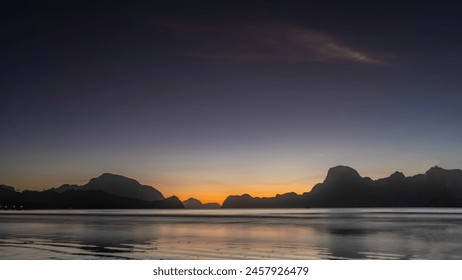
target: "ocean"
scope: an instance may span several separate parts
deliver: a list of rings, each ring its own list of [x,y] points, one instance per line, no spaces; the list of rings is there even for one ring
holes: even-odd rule
[[[462,209],[454,208],[339,208],[333,209],[235,209],[193,210],[187,209],[165,210],[49,210],[23,211],[0,211],[0,259],[26,260],[39,259],[315,259],[462,259]]]

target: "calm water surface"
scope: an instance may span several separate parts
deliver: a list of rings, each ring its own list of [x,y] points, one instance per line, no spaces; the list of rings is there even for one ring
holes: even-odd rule
[[[206,210],[94,210],[0,211],[0,259],[462,259],[462,209],[416,209],[228,209]]]

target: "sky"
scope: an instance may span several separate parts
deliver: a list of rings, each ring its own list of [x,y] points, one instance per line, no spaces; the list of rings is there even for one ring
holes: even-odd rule
[[[66,183],[83,184],[105,172],[120,174],[155,187],[167,196],[176,195],[183,200],[193,196],[205,202],[222,202],[227,195],[248,193],[254,196],[273,196],[278,193],[309,191],[314,184],[322,182],[329,168],[338,165],[347,165],[374,179],[388,176],[398,170],[409,176],[422,173],[435,165],[450,169],[462,168],[462,66],[462,10],[456,1],[371,1],[365,2],[341,1],[44,1],[12,1],[1,10],[0,75],[0,182],[21,189],[41,190]]]

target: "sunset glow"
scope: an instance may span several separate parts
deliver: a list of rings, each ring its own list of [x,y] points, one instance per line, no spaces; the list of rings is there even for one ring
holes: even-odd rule
[[[288,192],[304,193],[323,181],[329,168],[339,165],[352,166],[362,175],[377,179],[399,171],[409,176],[421,173],[436,165],[446,168],[461,168],[462,140],[462,85],[460,81],[461,41],[455,40],[462,29],[460,16],[450,5],[421,3],[396,5],[387,2],[356,5],[340,1],[313,4],[300,1],[233,1],[227,6],[215,2],[176,1],[155,1],[67,4],[52,1],[11,4],[5,24],[1,27],[4,40],[1,82],[0,122],[2,126],[0,141],[0,183],[12,186],[19,190],[42,190],[66,184],[82,185],[105,172],[122,175],[154,187],[167,196],[175,195],[183,199],[193,197],[206,202],[222,202],[229,195],[271,196]]]

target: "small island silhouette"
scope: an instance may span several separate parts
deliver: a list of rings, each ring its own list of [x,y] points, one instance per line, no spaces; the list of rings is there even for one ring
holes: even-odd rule
[[[330,168],[324,181],[315,185],[310,192],[306,192],[300,195],[292,192],[264,198],[253,197],[248,194],[228,196],[223,203],[222,208],[283,208],[340,207],[462,207],[462,170],[447,170],[436,166],[431,168],[424,174],[407,177],[402,172],[395,172],[389,177],[376,180],[366,177],[362,177],[355,169],[345,166],[338,166]],[[82,186],[65,184],[59,187],[41,191],[16,191],[12,186],[0,185],[0,209],[131,209],[153,209],[160,208],[175,209],[179,208],[202,209],[220,208],[219,203],[208,203],[204,204],[195,198],[191,198],[182,202],[175,196],[165,198],[160,191],[150,186],[141,185],[138,181],[119,175],[105,173],[100,176],[92,179],[86,184]]]
[[[221,208],[220,204],[216,203],[203,203],[199,200],[194,198],[190,198],[182,202],[184,206],[184,207],[188,209],[216,209]]]

